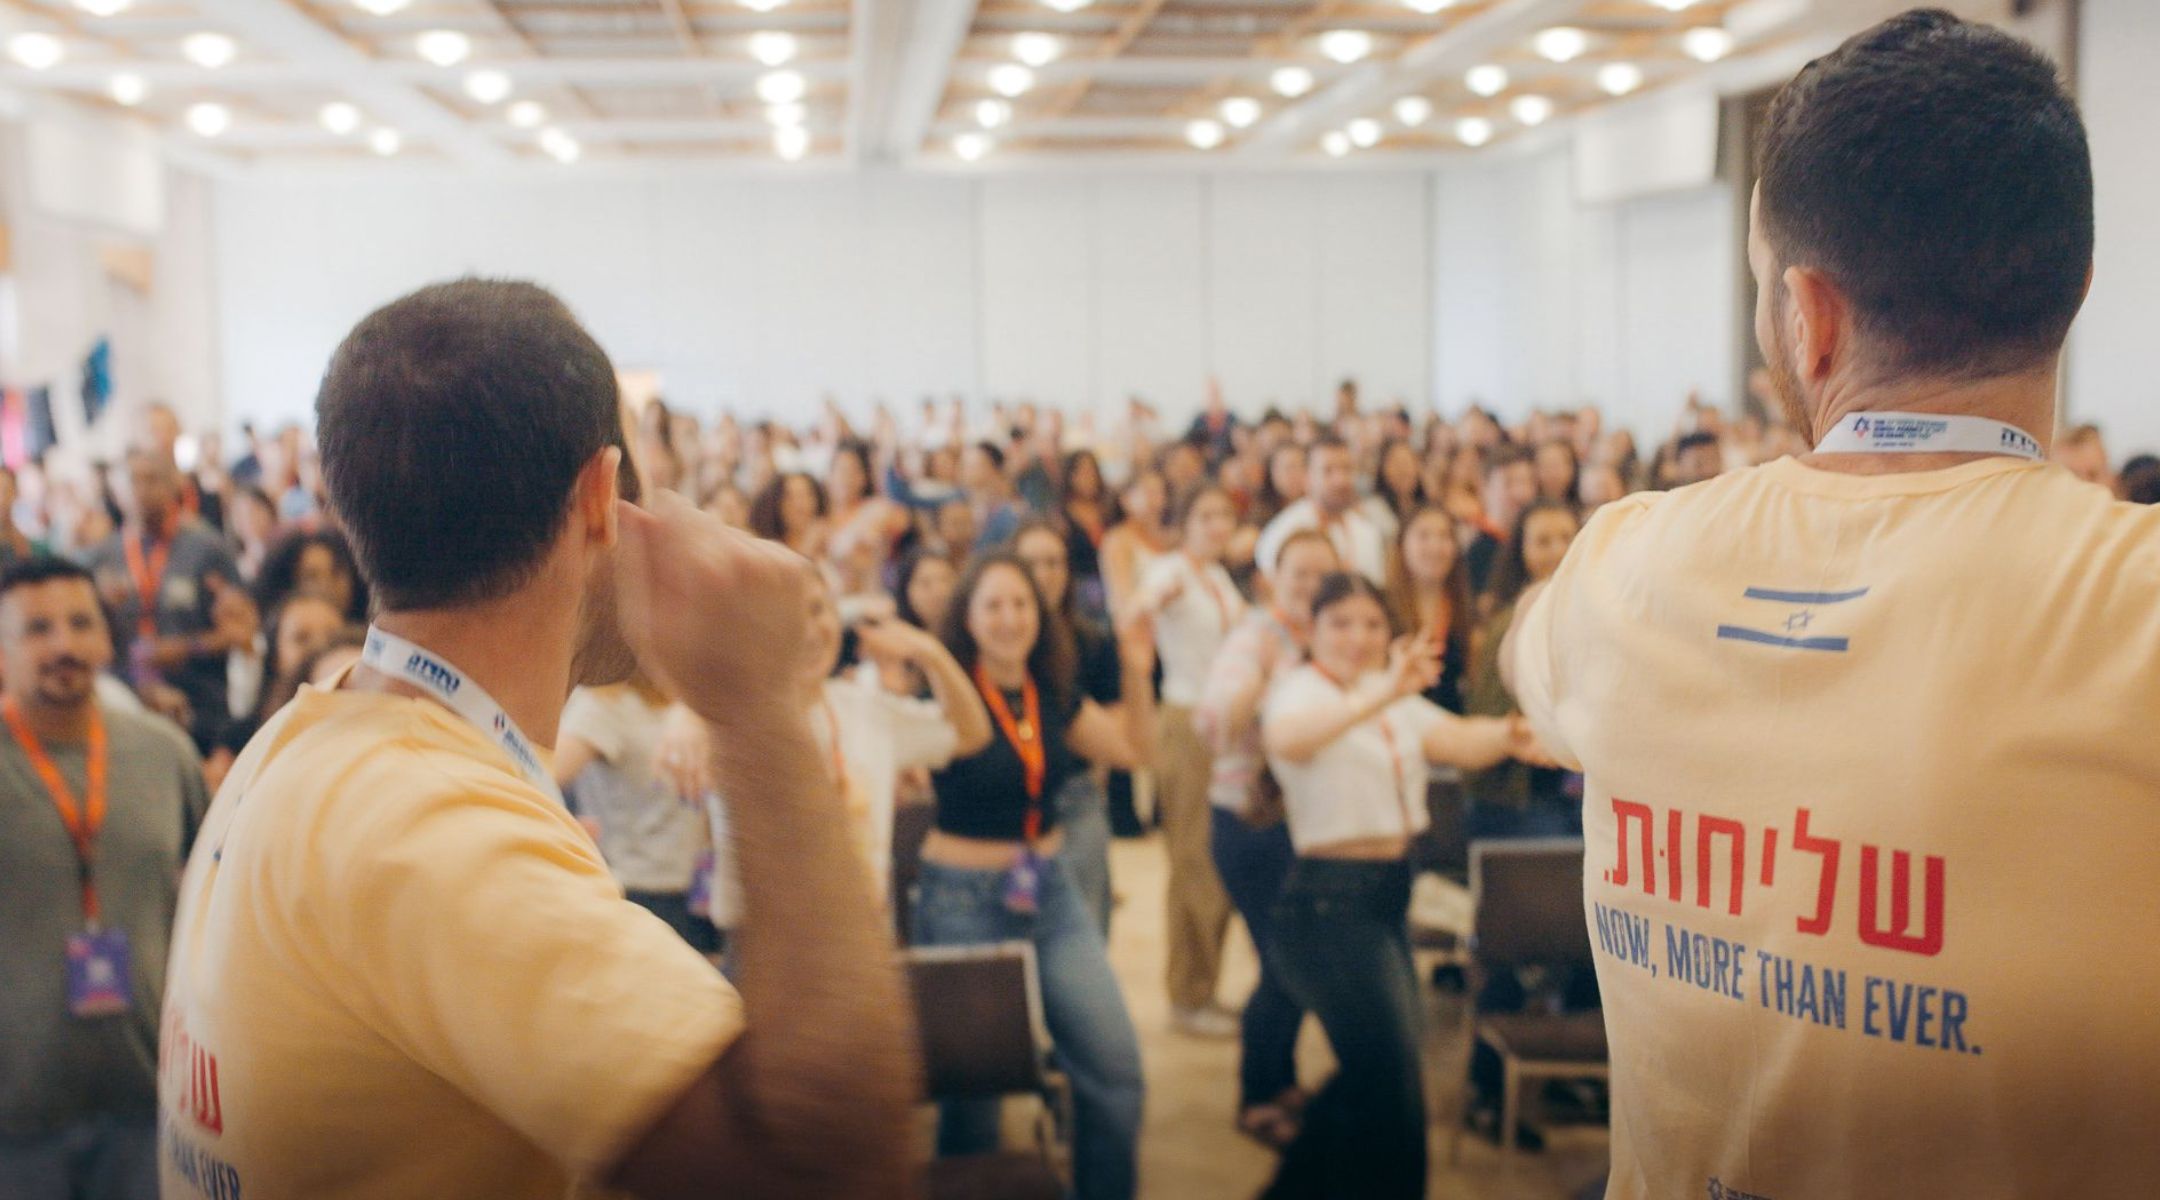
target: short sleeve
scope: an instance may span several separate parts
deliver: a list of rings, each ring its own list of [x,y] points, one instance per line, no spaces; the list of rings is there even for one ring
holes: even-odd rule
[[[514,780],[393,752],[375,778],[348,781],[373,801],[357,819],[330,823],[317,841],[330,851],[306,867],[319,878],[305,889],[320,900],[316,969],[340,989],[362,1019],[414,1061],[448,1081],[580,1176],[593,1177],[611,1166],[731,1043],[744,1025],[740,999],[718,972],[657,917],[626,900],[591,844],[568,815]]]
[[[619,707],[610,703],[606,695],[587,688],[579,688],[569,697],[560,720],[560,735],[566,737],[574,737],[590,745],[600,760],[620,764],[627,750],[627,735]]]
[[[1422,744],[1433,729],[1452,719],[1451,715],[1423,695],[1412,695],[1399,700],[1389,707],[1389,716],[1410,740]]]
[[[1518,608],[1512,627],[1513,693],[1516,704],[1546,747],[1565,758],[1571,758],[1559,736],[1553,641],[1553,612],[1561,599],[1558,576],[1540,593],[1526,610]]]
[[[942,767],[951,760],[958,746],[958,734],[937,703],[880,692],[871,698],[874,711],[886,719],[893,739],[895,767],[900,770]]]
[[[1255,679],[1272,659],[1273,652],[1257,624],[1247,621],[1236,625],[1225,639],[1218,654],[1211,664],[1195,714],[1196,721],[1213,728],[1220,720],[1229,697],[1252,686]]]
[[[1276,683],[1264,701],[1262,715],[1263,724],[1328,702],[1335,690],[1309,668],[1301,668]]]

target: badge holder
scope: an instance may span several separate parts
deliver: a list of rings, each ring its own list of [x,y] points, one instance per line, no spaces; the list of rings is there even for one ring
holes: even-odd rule
[[[118,929],[102,929],[93,925],[83,932],[70,935],[67,941],[67,996],[71,1015],[78,1018],[96,1018],[126,1014],[131,1008],[131,955],[125,932]]]
[[[1042,860],[1030,846],[1023,849],[1019,859],[1007,872],[1004,879],[1003,902],[1008,911],[1018,915],[1032,916],[1039,912],[1040,900]]]

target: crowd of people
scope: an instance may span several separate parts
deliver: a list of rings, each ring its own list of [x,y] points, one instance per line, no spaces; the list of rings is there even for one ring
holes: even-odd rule
[[[1074,1085],[1077,1189],[1084,1198],[1134,1195],[1145,1083],[1131,1017],[1105,950],[1118,895],[1108,844],[1157,824],[1168,857],[1166,994],[1179,1032],[1241,1039],[1240,1069],[1224,1100],[1239,1130],[1284,1154],[1276,1195],[1319,1194],[1348,1161],[1382,1194],[1415,1194],[1423,1178],[1426,1110],[1405,912],[1433,802],[1448,796],[1473,838],[1581,835],[1581,777],[1560,767],[1523,722],[1496,662],[1521,596],[1553,574],[1588,517],[1634,491],[1680,487],[1807,448],[1790,428],[1688,401],[1677,431],[1647,454],[1593,409],[1534,413],[1513,426],[1476,407],[1452,419],[1366,404],[1346,380],[1327,409],[1235,415],[1215,387],[1189,426],[1167,429],[1137,400],[1122,428],[1101,438],[1054,407],[925,400],[912,426],[882,407],[860,428],[830,403],[813,426],[702,418],[655,401],[624,420],[644,487],[677,495],[814,563],[810,669],[768,692],[809,712],[829,782],[901,940],[929,946],[1031,941],[1055,1053]],[[215,788],[256,730],[308,685],[329,686],[361,655],[370,592],[324,493],[314,445],[290,428],[224,463],[213,434],[186,448],[170,409],[151,405],[119,477],[87,498],[31,467],[0,474],[8,694],[55,686],[86,704],[82,727],[18,728],[0,755],[13,795],[125,789],[158,798],[126,812],[171,814],[146,833],[107,827],[97,878],[146,984],[158,978],[178,868]],[[557,736],[551,774],[625,891],[718,965],[744,915],[727,804],[712,778],[705,726],[657,679],[644,675],[572,694]],[[69,984],[43,959],[16,964],[45,987],[9,990],[13,1090],[0,1138],[148,1119],[157,1030],[148,1005],[125,1033],[91,1034],[68,1018]],[[2085,480],[2152,503],[2156,461],[2144,455],[2113,471],[2097,430],[2082,426],[2057,440],[2057,459]],[[73,855],[40,804],[8,806],[9,846],[37,846],[49,879],[73,879]],[[1241,1006],[1218,1002],[1222,950],[1234,912],[1260,949],[1261,980]],[[997,1106],[947,1104],[939,1152],[977,1152],[997,1142]],[[73,888],[28,897],[36,873],[10,872],[15,911],[61,932],[73,918]],[[1294,1048],[1308,1013],[1324,1027],[1341,1067],[1323,1087],[1297,1076]],[[91,782],[81,732],[102,726],[110,765]],[[141,876],[116,880],[111,848],[130,839]],[[1520,989],[1488,989],[1479,1004],[1524,1004]],[[1470,1120],[1493,1130],[1487,1085]]]

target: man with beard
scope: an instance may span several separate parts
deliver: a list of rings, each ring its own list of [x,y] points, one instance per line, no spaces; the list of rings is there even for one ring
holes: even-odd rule
[[[248,744],[214,803],[183,886],[173,943],[159,1096],[165,1198],[548,1198],[602,1186],[646,1196],[882,1196],[909,1191],[909,1115],[921,1082],[896,955],[802,707],[761,693],[799,675],[808,595],[799,557],[731,530],[670,495],[639,509],[611,362],[557,299],[531,284],[469,280],[422,289],[364,318],[332,357],[316,405],[324,477],[379,609],[360,663],[329,687],[306,689]],[[738,931],[740,993],[663,922],[628,900],[554,787],[545,758],[572,686],[624,680],[635,665],[709,723],[714,782],[727,797],[747,917]]]
[[[2121,504],[2044,459],[2056,420],[2059,357],[2094,263],[2092,172],[2082,123],[2051,62],[2005,33],[1937,11],[1912,11],[1862,33],[1801,71],[1767,110],[1750,235],[1758,339],[1791,424],[1808,433],[1813,453],[1601,508],[1542,595],[1527,599],[1502,655],[1515,693],[1546,745],[1585,769],[1586,897],[1612,1055],[1612,1196],[2057,1196],[2144,1193],[2160,1168],[2160,1025],[2150,1016],[2160,960],[2142,951],[2160,903],[2160,737],[2160,513]]]
[[[155,1150],[155,1070],[167,934],[174,909],[180,869],[208,803],[200,765],[180,731],[157,719],[100,707],[94,684],[111,657],[111,640],[90,572],[62,559],[40,557],[13,564],[0,578],[0,670],[5,670],[0,741],[0,1127],[0,1195],[15,1200],[155,1200],[158,1190]]]

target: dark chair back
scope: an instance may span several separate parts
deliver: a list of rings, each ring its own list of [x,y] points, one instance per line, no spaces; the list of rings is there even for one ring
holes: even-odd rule
[[[1580,839],[1481,840],[1470,847],[1470,885],[1476,909],[1471,952],[1480,966],[1488,969],[1539,964],[1556,966],[1591,962],[1591,943],[1583,901],[1584,842]]]
[[[932,1100],[995,1097],[1019,1093],[1040,1093],[1045,1087],[1045,1033],[1032,944],[1015,941],[995,945],[909,948],[904,954],[921,1031],[927,1097]]]
[[[905,946],[912,937],[912,895],[920,876],[922,848],[935,823],[936,808],[934,803],[902,803],[895,808],[889,879],[891,910],[894,916],[897,941]]]

